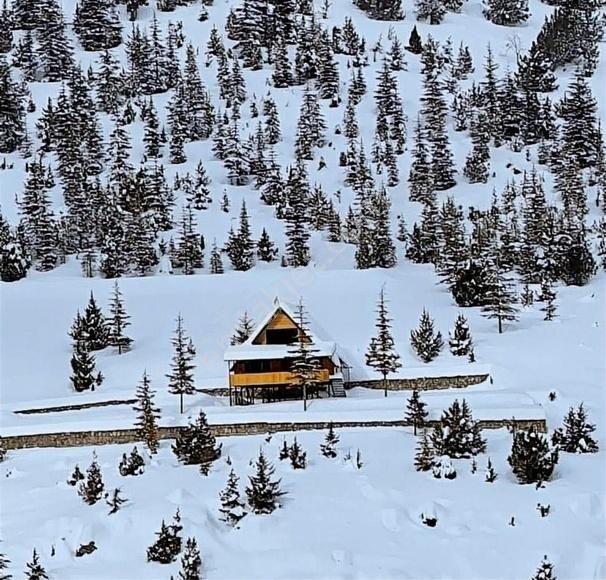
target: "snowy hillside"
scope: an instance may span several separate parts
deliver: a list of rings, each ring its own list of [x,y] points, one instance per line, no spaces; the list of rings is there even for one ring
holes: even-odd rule
[[[431,420],[465,397],[476,420],[547,419],[547,441],[561,449],[551,482],[520,486],[509,464],[513,436],[504,429],[487,433],[488,447],[471,460],[452,453],[457,479],[438,479],[414,466],[422,439],[409,428],[343,429],[336,460],[320,455],[323,433],[296,433],[308,455],[308,469],[296,471],[277,458],[284,436],[227,438],[208,476],[179,463],[165,440],[139,477],[121,477],[117,463],[133,447],[9,450],[0,467],[0,568],[19,578],[36,549],[50,579],[176,578],[181,564],[146,563],[146,552],[162,522],[181,510],[184,538],[196,537],[206,578],[531,578],[546,555],[558,579],[606,578],[606,509],[603,486],[606,403],[606,200],[604,3],[572,0],[291,0],[127,0],[14,0],[0,9],[0,436],[132,427],[139,414],[128,404],[37,414],[16,414],[19,410],[133,399],[145,371],[155,393],[162,426],[185,425],[204,410],[210,424],[262,421],[396,420],[403,417],[410,393],[354,388],[342,399],[312,399],[305,413],[300,400],[233,407],[221,392],[229,383],[224,353],[245,312],[256,324],[270,313],[275,299],[303,306],[307,314],[339,347],[355,381],[382,378],[382,368],[366,364],[384,292],[396,365],[385,372],[392,379],[490,374],[483,384],[421,393]],[[286,492],[280,508],[268,515],[248,514],[234,530],[218,519],[219,495],[229,475],[228,455],[244,492],[260,448],[267,453]],[[119,486],[129,502],[109,517],[104,500],[88,507],[65,482],[76,464],[84,471],[96,451],[108,492]],[[195,349],[184,415],[171,386],[178,315]],[[581,434],[572,447],[551,438],[568,412],[582,403],[600,450],[590,454]],[[430,331],[411,341],[425,310],[445,343],[432,349]],[[128,316],[128,326],[117,330],[116,291]],[[93,539],[99,549],[78,559],[73,551]],[[489,456],[499,479],[484,481]],[[433,439],[435,471],[444,458]],[[422,521],[421,513],[439,518],[435,529]],[[552,506],[542,518],[536,504]]]

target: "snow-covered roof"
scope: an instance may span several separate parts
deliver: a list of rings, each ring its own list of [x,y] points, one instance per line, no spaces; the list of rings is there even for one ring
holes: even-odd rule
[[[255,360],[294,357],[292,345],[260,345],[253,343],[269,323],[278,310],[282,310],[297,326],[296,306],[280,301],[277,296],[274,300],[274,307],[260,322],[251,333],[249,337],[244,343],[228,347],[224,354],[224,361]],[[305,315],[307,324],[306,334],[310,340],[315,356],[330,356],[336,365],[341,365],[337,345],[307,312]]]

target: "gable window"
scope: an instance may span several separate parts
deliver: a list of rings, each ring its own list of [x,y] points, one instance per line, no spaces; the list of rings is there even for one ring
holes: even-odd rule
[[[284,329],[266,329],[266,344],[281,345],[291,344],[296,341],[298,332],[296,328],[288,328]]]

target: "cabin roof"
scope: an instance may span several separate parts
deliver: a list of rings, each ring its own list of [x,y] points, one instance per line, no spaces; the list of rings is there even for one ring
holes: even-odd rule
[[[274,301],[274,307],[257,325],[247,340],[241,344],[228,347],[224,354],[224,360],[229,361],[270,359],[294,357],[292,345],[262,345],[254,344],[254,340],[260,335],[277,311],[281,309],[297,326],[296,306],[281,301],[276,297]],[[330,356],[336,365],[340,364],[337,345],[306,312],[307,326],[306,334],[310,340],[316,356]]]

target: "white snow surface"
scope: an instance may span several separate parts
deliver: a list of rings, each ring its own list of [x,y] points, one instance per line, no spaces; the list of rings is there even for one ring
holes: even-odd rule
[[[488,451],[478,458],[478,472],[472,476],[468,460],[454,460],[456,480],[437,480],[412,468],[416,440],[410,429],[342,429],[338,459],[329,461],[318,454],[323,433],[299,432],[296,437],[308,452],[308,469],[296,472],[277,459],[278,447],[293,434],[223,439],[223,456],[205,478],[193,467],[179,466],[166,441],[139,478],[122,478],[116,464],[131,445],[96,448],[107,490],[120,486],[129,501],[119,513],[109,516],[104,502],[89,508],[65,482],[77,462],[84,471],[93,456],[90,448],[10,451],[0,470],[0,551],[11,559],[10,573],[19,578],[35,546],[52,580],[165,579],[178,574],[178,563],[168,566],[145,563],[145,551],[163,519],[169,520],[179,506],[186,534],[196,536],[203,557],[203,577],[233,579],[344,578],[530,578],[546,553],[559,580],[606,579],[606,508],[604,502],[605,451],[589,455],[561,454],[554,480],[541,489],[516,484],[506,460],[512,439],[506,430],[488,433]],[[295,304],[302,297],[311,316],[326,330],[358,379],[377,377],[363,364],[367,344],[374,331],[375,305],[379,289],[386,288],[396,347],[403,358],[399,377],[490,373],[494,383],[422,394],[433,418],[455,398],[467,398],[476,418],[546,418],[550,430],[558,426],[569,407],[584,402],[602,450],[606,445],[606,276],[601,271],[587,287],[558,287],[558,319],[545,323],[537,305],[521,311],[519,322],[507,324],[503,335],[475,309],[465,309],[479,362],[469,364],[444,352],[427,366],[409,348],[409,335],[425,307],[446,339],[459,310],[430,267],[408,263],[398,242],[398,266],[389,270],[352,271],[354,246],[328,243],[316,232],[311,239],[312,264],[304,269],[281,268],[278,263],[257,265],[250,271],[211,276],[205,268],[194,276],[152,276],[119,280],[132,322],[133,350],[121,356],[109,349],[96,353],[97,366],[107,378],[95,393],[73,393],[69,384],[71,341],[67,334],[77,309],[84,307],[92,290],[99,304],[107,306],[114,281],[82,278],[76,258],[46,274],[31,271],[24,281],[0,284],[0,435],[130,427],[135,416],[128,405],[37,415],[15,415],[13,410],[131,398],[144,370],[148,371],[162,411],[162,424],[182,424],[203,408],[211,423],[255,421],[360,420],[402,418],[407,393],[353,389],[346,399],[312,401],[306,414],[298,401],[231,409],[224,398],[199,393],[186,398],[186,414],[179,416],[177,399],[165,391],[172,351],[170,341],[179,312],[197,350],[196,387],[226,387],[227,366],[222,357],[236,323],[245,309],[258,322],[272,309],[275,296]],[[476,70],[470,81],[482,79],[482,57],[489,42],[502,73],[516,62],[514,44],[526,50],[552,7],[530,0],[531,18],[523,27],[495,27],[483,18],[481,0],[468,0],[461,14],[449,14],[439,27],[414,22],[411,1],[405,1],[406,20],[390,24],[373,22],[346,0],[334,2],[324,26],[340,25],[349,14],[371,48],[381,34],[384,48],[389,25],[405,44],[414,23],[422,37],[452,38],[455,51],[461,40],[470,46]],[[221,245],[245,198],[255,238],[264,226],[283,249],[283,225],[252,188],[228,186],[222,164],[212,158],[211,142],[187,144],[188,164],[166,167],[167,179],[194,169],[201,158],[212,180],[213,204],[195,217],[209,247],[214,237]],[[282,508],[269,516],[246,516],[236,531],[218,521],[218,495],[227,478],[229,455],[244,487],[260,447],[275,462],[285,495]],[[409,203],[406,180],[410,163],[411,129],[418,110],[421,81],[419,58],[407,53],[408,70],[397,74],[409,124],[408,152],[399,159],[401,185],[391,189],[393,218],[402,213],[410,226],[419,214],[421,204]],[[200,5],[177,8],[176,13],[156,13],[162,26],[181,19],[187,39],[200,48],[199,62],[204,81],[216,97],[215,65],[204,67],[204,47],[213,24],[221,30],[234,0],[215,0],[207,22],[196,21]],[[447,193],[464,206],[489,207],[493,187],[500,192],[515,168],[530,169],[533,160],[504,148],[490,151],[495,178],[485,185],[470,185],[458,174],[458,185]],[[321,172],[309,164],[310,183],[320,183],[329,194],[341,189],[341,216],[353,198],[336,160],[346,141],[332,132],[342,119],[344,104],[336,109],[323,108],[333,146],[320,151],[329,166]],[[290,165],[302,88],[271,90],[278,106],[284,141],[276,152],[283,167]],[[0,173],[0,206],[10,223],[18,222],[17,200],[23,189],[24,159],[8,155],[15,168]],[[375,69],[372,56],[365,75],[369,91],[358,108],[361,134],[368,151],[373,138]],[[249,97],[266,95],[271,70],[244,71]],[[31,130],[48,96],[57,95],[60,84],[34,83],[31,88],[38,110],[27,117]],[[604,55],[591,81],[604,125]],[[450,131],[456,163],[461,168],[470,146],[469,135]],[[134,162],[141,157],[142,122],[131,124]],[[90,556],[74,558],[75,548],[93,538],[99,549]],[[499,477],[495,483],[485,483],[483,473],[489,455]],[[559,89],[551,98],[561,97],[573,69],[559,72]],[[344,95],[348,78],[347,57],[338,56]],[[230,213],[218,209],[223,188],[231,195]],[[361,450],[363,467],[359,470],[343,456]],[[154,6],[140,9],[139,24],[149,25]],[[420,514],[438,516],[436,529],[423,525]],[[99,55],[77,52],[85,69]],[[549,517],[540,518],[536,503],[552,505]],[[169,94],[153,97],[161,115]],[[73,0],[61,2],[67,15],[73,13]],[[62,200],[55,190],[54,210],[62,210]],[[546,174],[546,193],[552,199],[551,176]],[[600,211],[591,207],[590,222]],[[110,125],[102,116],[106,137]]]

